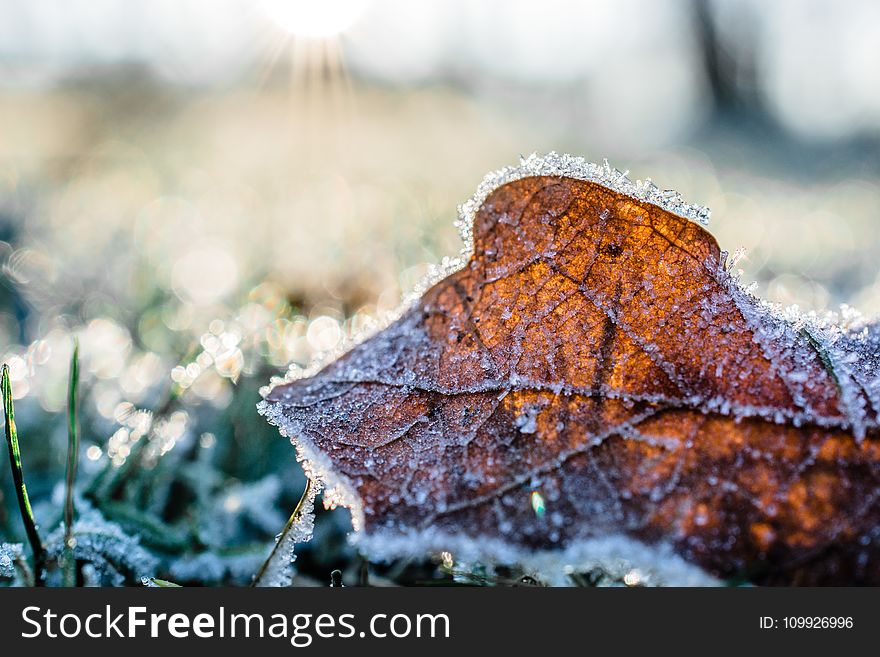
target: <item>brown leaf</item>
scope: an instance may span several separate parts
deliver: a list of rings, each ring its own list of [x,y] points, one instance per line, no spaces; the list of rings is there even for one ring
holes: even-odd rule
[[[297,445],[313,475],[324,480],[337,500],[350,507],[364,548],[381,556],[432,548],[510,561],[528,561],[529,556],[559,554],[565,562],[621,557],[673,581],[688,561],[719,577],[785,584],[880,583],[880,364],[880,331],[876,325],[839,327],[774,310],[743,291],[726,269],[716,241],[699,225],[662,207],[662,193],[651,189],[648,202],[590,180],[519,173],[490,193],[474,216],[473,254],[463,267],[431,287],[399,320],[309,378],[274,387],[261,408]]]

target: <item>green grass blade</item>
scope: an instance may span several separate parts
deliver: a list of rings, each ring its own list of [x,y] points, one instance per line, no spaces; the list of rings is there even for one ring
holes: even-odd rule
[[[181,588],[180,585],[170,581],[152,577],[148,579],[155,587],[162,588]]]
[[[74,502],[74,490],[79,454],[78,397],[79,375],[79,342],[75,339],[70,363],[68,395],[68,448],[66,478],[66,494],[64,512],[64,582],[66,586],[75,586],[76,580],[76,567],[72,552],[73,544],[73,526],[75,513]]]
[[[34,557],[34,575],[35,585],[40,586],[43,582],[43,572],[45,561],[45,552],[37,528],[24,479],[18,437],[14,417],[14,409],[8,365],[4,364],[0,376],[0,391],[3,401],[5,420],[5,433],[10,456],[13,478],[16,490],[21,516]]]
[[[275,545],[269,556],[264,562],[255,576],[251,583],[251,587],[255,587],[259,586],[270,564],[276,556],[276,554],[284,542],[286,537],[298,519],[303,509],[308,498],[312,483],[311,479],[307,477],[305,488],[302,495],[293,512],[289,518],[283,530],[276,540]]]

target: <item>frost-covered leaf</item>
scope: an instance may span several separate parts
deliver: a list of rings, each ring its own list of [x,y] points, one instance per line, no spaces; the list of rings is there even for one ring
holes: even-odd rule
[[[260,408],[296,445],[309,473],[329,487],[326,499],[350,507],[361,547],[375,558],[445,549],[462,558],[527,563],[546,570],[563,565],[639,567],[659,582],[702,583],[702,572],[766,583],[880,583],[880,327],[849,316],[837,323],[780,311],[747,294],[731,274],[713,237],[690,219],[704,219],[707,212],[647,183],[632,183],[619,171],[552,154],[490,176],[462,212],[468,249],[461,261],[387,328],[309,377],[274,387]]]

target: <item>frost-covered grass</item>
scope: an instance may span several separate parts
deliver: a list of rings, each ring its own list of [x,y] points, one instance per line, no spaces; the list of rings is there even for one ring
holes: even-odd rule
[[[149,499],[158,493],[174,505],[173,489],[188,485],[194,497],[185,520],[171,522],[155,509],[139,508],[128,495],[128,486],[137,479],[131,466],[124,471],[112,464],[92,472],[85,482],[77,482],[77,467],[80,459],[78,416],[79,369],[78,348],[74,346],[70,364],[67,413],[68,443],[65,480],[56,486],[50,500],[43,501],[34,512],[28,495],[8,365],[3,364],[1,384],[6,437],[21,522],[28,542],[27,551],[21,543],[3,543],[0,552],[0,584],[37,586],[126,585],[142,582],[167,582],[155,576],[161,574],[196,584],[247,584],[265,557],[266,534],[271,535],[284,520],[273,506],[282,500],[282,484],[275,474],[251,484],[227,482],[225,488],[205,462],[196,461],[178,472],[186,482],[173,477],[151,481],[160,491],[149,490],[146,482],[139,481],[139,492]],[[285,559],[271,560],[275,585],[283,575],[289,585],[293,552],[291,543]],[[239,546],[241,535],[254,535],[252,543]],[[295,532],[288,532],[293,543],[305,537]],[[44,524],[42,533],[36,517],[52,520]]]

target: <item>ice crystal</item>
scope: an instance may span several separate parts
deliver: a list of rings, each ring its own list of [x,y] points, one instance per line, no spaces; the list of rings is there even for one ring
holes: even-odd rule
[[[4,543],[0,543],[0,578],[13,579],[16,574],[15,564],[22,556],[23,548],[22,544]]]

